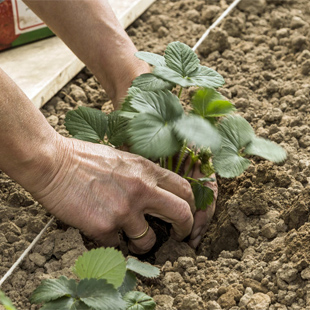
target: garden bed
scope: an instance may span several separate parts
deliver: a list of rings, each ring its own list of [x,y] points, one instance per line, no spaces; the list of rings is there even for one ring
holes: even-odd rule
[[[248,1],[244,0],[220,26],[211,33],[204,44],[198,49],[201,62],[222,74],[226,82],[220,92],[234,103],[240,114],[250,122],[259,136],[271,139],[284,147],[289,157],[281,166],[256,158],[252,158],[252,165],[243,175],[233,180],[218,179],[219,191],[216,213],[210,227],[196,253],[184,243],[163,245],[157,254],[155,263],[163,267],[160,279],[140,281],[139,288],[155,298],[161,310],[215,309],[252,310],[259,309],[286,310],[310,309],[310,225],[309,220],[310,182],[310,126],[310,27],[308,23],[310,15],[310,5],[307,0],[270,0]],[[139,50],[162,53],[168,43],[179,40],[193,47],[204,32],[231,1],[204,0],[181,0],[177,1],[158,1],[127,30]],[[42,279],[72,274],[70,268],[79,254],[95,245],[77,231],[56,220],[28,257],[5,283],[2,288],[20,310],[39,309],[28,302],[29,296]],[[23,189],[4,174],[0,174],[0,275],[4,274],[51,217]],[[65,113],[81,105],[99,108],[108,113],[112,108],[105,92],[86,68],[41,109],[50,123],[60,134],[67,135],[64,124]]]

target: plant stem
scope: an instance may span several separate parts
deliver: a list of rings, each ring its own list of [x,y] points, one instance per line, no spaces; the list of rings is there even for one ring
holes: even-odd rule
[[[183,145],[179,155],[179,159],[177,165],[175,169],[175,173],[177,173],[178,175],[180,167],[184,159],[184,158],[187,148],[186,144],[184,142],[184,145]]]
[[[186,179],[193,182],[198,182],[198,180],[187,176],[187,177],[184,178]]]
[[[182,93],[183,87],[180,87],[179,94],[178,93],[178,98],[180,98]]]
[[[172,171],[173,167],[173,158],[174,157],[170,156],[168,158],[168,168],[167,166],[168,170]]]

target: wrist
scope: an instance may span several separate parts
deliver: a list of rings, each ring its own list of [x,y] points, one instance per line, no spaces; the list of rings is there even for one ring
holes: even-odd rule
[[[51,128],[48,136],[42,137],[37,137],[36,142],[31,141],[28,146],[21,145],[20,149],[15,151],[14,156],[11,157],[3,167],[2,170],[28,191],[35,197],[35,194],[47,185],[54,177],[57,172],[60,161],[62,142],[63,137],[62,137],[55,131]]]
[[[122,101],[127,94],[127,92],[132,83],[135,78],[142,74],[150,72],[150,68],[148,64],[134,56],[136,49],[129,51],[125,56],[119,58],[119,63],[108,73],[103,73],[108,71],[107,69],[98,71],[97,73],[94,73],[98,80],[105,90],[110,98],[113,104],[115,109],[119,108]]]

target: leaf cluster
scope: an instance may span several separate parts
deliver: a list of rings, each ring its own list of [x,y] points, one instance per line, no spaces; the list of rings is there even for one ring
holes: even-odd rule
[[[33,293],[30,299],[31,303],[39,304],[44,303],[42,310],[51,310],[56,309],[69,310],[151,310],[155,308],[155,303],[151,297],[141,292],[133,291],[136,285],[136,279],[135,272],[145,277],[157,277],[159,274],[159,269],[151,265],[141,262],[136,259],[132,258],[125,259],[122,253],[112,248],[98,248],[85,253],[77,259],[73,268],[73,272],[81,280],[79,281],[62,276],[57,279],[53,279],[43,280],[41,284]]]
[[[16,310],[16,309],[13,304],[11,300],[0,290],[0,305],[3,305],[6,310]]]
[[[148,52],[137,52],[136,56],[150,64],[153,68],[151,73],[143,74],[134,80],[123,103],[121,110],[110,115],[102,116],[102,112],[81,107],[77,110],[68,112],[66,119],[66,126],[70,133],[76,138],[113,145],[117,147],[124,143],[130,147],[130,151],[160,163],[163,167],[181,174],[180,168],[187,157],[191,157],[189,167],[182,175],[191,182],[196,202],[197,209],[204,209],[213,202],[213,191],[204,184],[214,172],[223,177],[230,178],[238,176],[249,166],[250,162],[245,155],[256,155],[274,162],[282,162],[286,157],[286,153],[281,147],[270,141],[256,137],[253,128],[245,119],[235,113],[235,106],[221,95],[216,89],[224,84],[224,78],[214,70],[200,64],[198,57],[189,46],[179,42],[171,42],[167,47],[163,56]],[[194,87],[198,88],[190,100],[190,112],[186,114],[180,102],[180,98],[183,88]],[[193,179],[189,177],[191,170],[198,161],[205,178]],[[177,156],[177,164],[172,163]]]

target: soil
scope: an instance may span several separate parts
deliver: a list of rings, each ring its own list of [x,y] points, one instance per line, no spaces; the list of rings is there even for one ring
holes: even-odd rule
[[[250,122],[259,136],[271,139],[284,147],[288,154],[287,160],[279,166],[253,156],[251,166],[244,174],[234,180],[218,178],[219,194],[215,216],[197,251],[191,250],[186,243],[177,243],[171,240],[164,244],[156,255],[156,263],[162,270],[160,278],[153,280],[141,279],[137,287],[155,298],[159,310],[221,309],[242,310],[287,310],[310,309],[310,185],[310,129],[309,125],[310,115],[310,4],[308,0],[243,0],[219,28],[214,29],[198,51],[202,64],[212,67],[224,76],[226,83],[220,92],[235,104],[240,114]],[[128,32],[138,49],[158,53],[162,53],[168,43],[178,40],[193,47],[206,29],[232,1],[228,0],[183,0],[165,1],[159,0],[128,28]],[[4,284],[3,289],[20,310],[39,308],[28,303],[29,296],[42,279],[57,277],[62,274],[70,277],[74,258],[93,245],[76,230],[56,220],[31,253]],[[35,202],[29,194],[4,174],[0,174],[0,275],[4,274],[51,217]],[[42,112],[53,127],[63,135],[67,135],[64,125],[65,113],[81,105],[98,108],[106,112],[112,109],[106,94],[86,68],[43,107]]]

